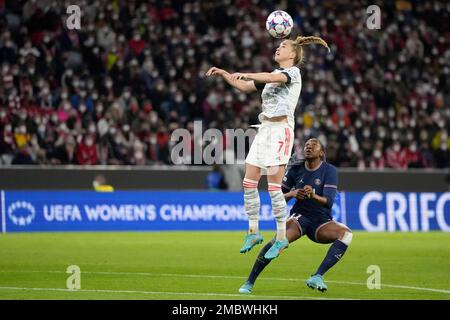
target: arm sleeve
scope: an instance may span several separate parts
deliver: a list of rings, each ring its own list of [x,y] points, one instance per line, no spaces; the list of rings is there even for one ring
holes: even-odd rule
[[[261,82],[255,81],[254,80],[254,85],[258,91],[263,90],[266,84]]]
[[[325,176],[323,196],[327,198],[327,202],[326,207],[330,209],[332,208],[337,191],[338,178],[337,171],[335,167],[328,167]]]
[[[291,78],[290,74],[288,72],[284,71],[283,70],[282,74],[286,75],[287,79],[287,82],[285,83],[290,84],[292,79]]]
[[[293,168],[289,168],[291,169],[288,169],[283,178],[282,183],[282,192],[285,193],[289,192],[295,184],[295,174]]]
[[[288,68],[282,71],[282,73],[286,75],[287,79],[288,79],[287,84],[298,82],[300,82],[300,71],[297,66],[296,68],[294,65],[294,67]]]

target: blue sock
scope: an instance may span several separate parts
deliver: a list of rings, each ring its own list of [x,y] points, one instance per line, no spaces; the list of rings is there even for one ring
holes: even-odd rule
[[[269,242],[263,247],[258,256],[255,262],[247,281],[251,283],[252,284],[254,284],[256,280],[259,275],[263,270],[270,262],[272,260],[265,259],[264,256],[267,251],[272,247],[273,243],[274,242]]]
[[[329,249],[325,258],[314,275],[323,275],[341,259],[345,252],[348,246],[339,240],[335,240],[334,242]]]

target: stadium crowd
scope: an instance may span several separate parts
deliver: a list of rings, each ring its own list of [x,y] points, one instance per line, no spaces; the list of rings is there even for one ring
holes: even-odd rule
[[[308,47],[302,70],[303,86],[296,118],[296,147],[311,136],[319,137],[326,146],[328,161],[340,167],[375,168],[419,168],[450,167],[450,2],[402,0],[379,3],[382,14],[380,31],[366,28],[366,1],[296,1],[287,1],[283,6],[267,0],[183,1],[127,1],[117,0],[77,1],[82,13],[80,30],[69,30],[66,25],[68,2],[43,0],[14,1],[0,0],[0,164],[127,164],[136,165],[171,164],[171,133],[178,128],[194,129],[193,121],[201,120],[205,128],[246,128],[256,123],[260,107],[260,93],[245,95],[233,90],[220,79],[205,79],[204,74],[211,65],[234,71],[272,71],[275,67],[272,57],[278,42],[269,36],[265,29],[265,18],[274,9],[284,9],[295,19],[294,35],[319,35],[330,44],[331,54],[319,47]]]

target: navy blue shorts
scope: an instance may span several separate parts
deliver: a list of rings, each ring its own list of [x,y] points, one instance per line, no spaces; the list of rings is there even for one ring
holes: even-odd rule
[[[317,231],[324,225],[329,223],[333,221],[332,219],[325,217],[321,217],[309,218],[301,214],[293,214],[290,218],[295,222],[298,227],[300,231],[302,236],[307,235],[309,239],[315,242],[318,242],[316,237],[317,235]]]

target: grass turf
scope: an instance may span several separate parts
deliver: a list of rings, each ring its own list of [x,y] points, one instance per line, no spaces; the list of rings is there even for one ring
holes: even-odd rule
[[[317,269],[330,245],[320,245],[303,238],[294,243],[266,268],[256,283],[253,294],[249,296],[239,295],[237,290],[246,278],[260,249],[261,244],[246,254],[238,254],[244,237],[244,232],[105,232],[101,233],[14,233],[0,235],[0,299],[173,299],[177,300],[194,299],[367,299],[450,299],[450,233],[437,232],[421,233],[377,233],[355,232],[352,244],[341,261],[324,276],[329,290],[325,293],[307,288],[304,281]],[[67,291],[66,280],[70,275],[65,272],[69,265],[78,265],[81,270],[81,291]],[[366,269],[371,265],[380,266],[382,289],[368,289],[366,284],[369,276]],[[263,232],[264,238],[268,241],[273,233]]]

